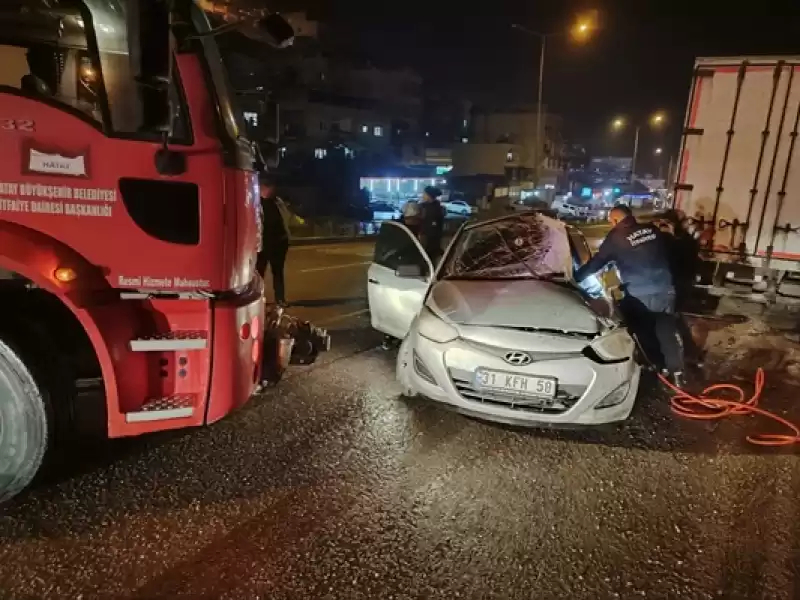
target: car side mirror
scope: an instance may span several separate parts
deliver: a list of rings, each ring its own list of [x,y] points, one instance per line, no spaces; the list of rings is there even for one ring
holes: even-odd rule
[[[419,265],[413,264],[407,264],[403,265],[399,265],[396,271],[396,275],[401,278],[418,278],[423,276],[422,270]]]
[[[295,34],[294,29],[290,23],[282,16],[276,13],[272,13],[258,21],[257,25],[257,29],[261,37],[271,45],[277,48],[285,48],[293,43]]]

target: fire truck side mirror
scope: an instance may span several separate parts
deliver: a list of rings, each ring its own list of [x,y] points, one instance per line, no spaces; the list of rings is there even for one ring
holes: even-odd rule
[[[284,17],[277,13],[271,13],[257,22],[256,27],[257,31],[256,35],[271,45],[278,48],[285,48],[293,44],[294,38],[294,30],[292,26]]]
[[[175,176],[185,173],[187,169],[186,162],[186,157],[184,153],[171,150],[166,144],[155,153],[155,165],[158,173],[162,175]]]

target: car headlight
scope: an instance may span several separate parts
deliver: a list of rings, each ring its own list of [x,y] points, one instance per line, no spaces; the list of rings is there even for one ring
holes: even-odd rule
[[[445,322],[428,308],[424,306],[418,318],[418,333],[422,336],[436,343],[446,343],[452,341],[458,337],[458,332],[456,328]]]
[[[634,341],[625,328],[617,328],[596,339],[588,346],[583,351],[584,355],[596,362],[603,364],[609,364],[627,361],[632,357],[634,349]]]

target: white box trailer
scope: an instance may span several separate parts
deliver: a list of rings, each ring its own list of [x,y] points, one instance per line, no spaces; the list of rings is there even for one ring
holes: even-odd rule
[[[713,244],[706,255],[705,282],[719,288],[735,288],[736,284],[749,286],[756,292],[768,291],[771,298],[786,296],[800,297],[800,144],[797,139],[800,116],[800,56],[768,57],[697,58],[687,110],[676,180],[674,206],[682,210],[704,229],[714,229]]]

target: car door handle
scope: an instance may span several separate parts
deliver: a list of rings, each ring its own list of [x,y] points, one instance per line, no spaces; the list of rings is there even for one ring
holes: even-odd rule
[[[373,278],[368,278],[368,282],[372,284],[380,285],[380,282],[377,280]]]

